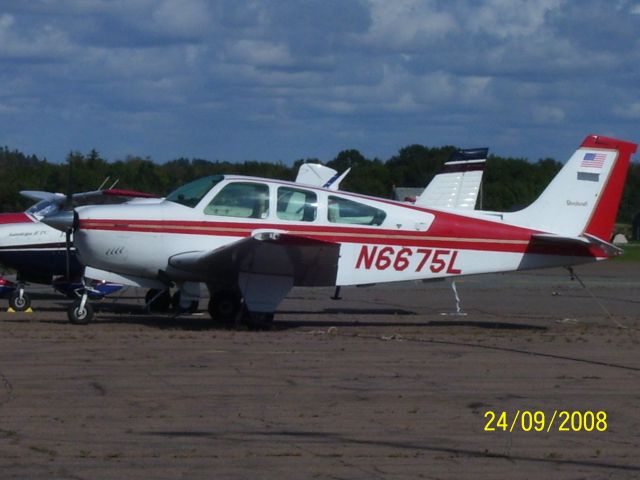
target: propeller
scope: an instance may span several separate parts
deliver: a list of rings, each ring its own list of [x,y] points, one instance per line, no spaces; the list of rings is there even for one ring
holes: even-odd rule
[[[66,199],[64,207],[64,211],[73,207],[73,159],[72,154],[69,154],[67,161],[68,161],[68,173],[67,184]]]
[[[71,265],[71,247],[72,245],[71,236],[75,229],[76,229],[78,220],[76,212],[72,210],[66,210],[47,215],[41,219],[41,222],[49,226],[65,233],[66,270],[67,278],[70,281]]]
[[[71,277],[70,272],[71,268],[70,266],[71,244],[71,229],[67,229],[65,232],[65,241],[66,253],[65,257],[66,265],[65,263],[66,269],[66,278],[68,282],[71,282]]]
[[[67,184],[66,199],[64,207],[64,213],[71,213],[72,215],[70,224],[68,221],[68,215],[65,217],[66,223],[64,231],[65,235],[65,256],[66,278],[68,282],[71,282],[71,236],[73,229],[73,154],[69,154],[68,159],[68,173]]]
[[[68,175],[65,210],[70,208],[73,212],[73,192],[72,187],[73,173],[72,169],[73,165],[73,157],[70,155],[68,159]],[[71,282],[70,270],[71,270],[70,264],[71,246],[71,235],[73,224],[65,230],[65,255],[66,277],[67,281]]]

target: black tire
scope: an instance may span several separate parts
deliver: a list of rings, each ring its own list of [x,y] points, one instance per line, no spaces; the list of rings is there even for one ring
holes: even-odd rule
[[[26,311],[30,306],[31,303],[30,298],[24,290],[21,298],[18,290],[17,290],[10,294],[8,302],[10,307],[15,311],[20,312]]]
[[[157,298],[150,304],[148,303],[161,291],[156,289],[149,289],[145,296],[145,302],[148,306],[150,312],[166,312],[170,311],[171,307],[171,296],[169,290],[166,290]]]
[[[85,302],[84,308],[81,312],[80,308],[81,300],[76,300],[69,306],[67,312],[70,323],[78,325],[85,325],[89,323],[93,320],[94,314],[92,306],[89,302]]]
[[[274,313],[263,313],[249,312],[245,314],[243,320],[244,322],[250,330],[269,330],[272,328],[274,319]]]
[[[172,309],[176,312],[194,313],[198,310],[199,302],[194,300],[190,302],[188,307],[184,310],[180,305],[181,293],[182,292],[178,291],[173,294],[171,298],[171,303]]]
[[[232,325],[235,321],[242,304],[241,298],[237,293],[232,290],[221,290],[211,295],[208,306],[208,310],[211,317],[215,322],[228,325]]]

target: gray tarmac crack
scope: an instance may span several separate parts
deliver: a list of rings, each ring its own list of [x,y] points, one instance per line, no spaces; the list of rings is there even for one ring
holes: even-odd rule
[[[419,343],[425,343],[445,345],[459,346],[499,351],[508,352],[546,358],[550,358],[583,363],[594,365],[633,371],[640,372],[640,367],[635,367],[631,366],[599,361],[561,355],[530,351],[507,347],[502,347],[463,342],[459,342],[446,340],[424,339],[399,335],[390,337],[372,335],[354,334],[348,336],[370,340],[387,341],[393,340],[398,341],[405,341]]]
[[[0,402],[0,407],[1,407],[8,403],[15,398],[14,395],[13,386],[8,378],[4,373],[0,371],[0,380],[2,384],[4,390],[6,394],[4,398]]]

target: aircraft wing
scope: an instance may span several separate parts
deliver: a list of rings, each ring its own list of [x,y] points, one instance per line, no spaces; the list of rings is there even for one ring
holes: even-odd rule
[[[103,189],[94,191],[82,192],[73,194],[73,201],[74,205],[102,204],[107,203],[121,203],[136,198],[158,198],[157,195],[132,190],[118,189]]]
[[[75,193],[71,196],[75,205],[82,205],[106,203],[112,203],[123,202],[133,198],[158,198],[157,195],[132,190],[118,189],[103,189],[99,190]],[[42,191],[23,190],[18,193],[33,200],[39,201],[44,200],[48,200],[54,203],[63,204],[66,200],[65,194]]]
[[[56,201],[60,200],[64,201],[65,197],[63,194],[44,191],[23,190],[18,192],[23,196],[32,200],[39,201],[45,200]]]
[[[266,276],[291,277],[294,286],[329,286],[335,285],[338,264],[339,244],[321,241],[302,236],[279,231],[263,231],[257,231],[251,236],[210,251],[185,252],[170,257],[169,264],[173,268],[197,275],[204,282],[227,281],[240,273]]]
[[[93,204],[109,204],[122,203],[137,198],[159,198],[155,195],[131,190],[117,189],[99,189],[99,190],[76,193],[72,194],[72,201],[74,206],[79,206]],[[38,216],[48,215],[63,208],[64,208],[67,198],[64,194],[42,191],[22,190],[19,194],[39,202],[27,210],[28,213]]]
[[[169,266],[178,271],[188,272],[191,279],[213,284],[217,283],[225,285],[236,283],[240,289],[245,303],[251,312],[272,312],[293,286],[335,286],[340,245],[336,243],[325,242],[283,232],[262,230],[256,232],[251,236],[210,251],[186,252],[169,257]]]

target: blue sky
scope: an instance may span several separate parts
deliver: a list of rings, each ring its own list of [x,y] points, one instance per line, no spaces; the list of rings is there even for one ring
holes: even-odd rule
[[[87,152],[94,147],[108,160],[124,159],[127,155],[148,156],[161,163],[180,156],[237,161],[251,160],[291,162],[299,158],[332,159],[342,149],[356,148],[366,156],[386,159],[408,144],[469,147],[489,146],[496,155],[530,158],[553,157],[563,162],[589,132],[640,142],[640,1],[502,0],[477,1],[401,0],[59,0],[3,0],[0,6],[0,144],[59,162],[72,150]]]

